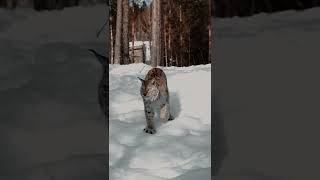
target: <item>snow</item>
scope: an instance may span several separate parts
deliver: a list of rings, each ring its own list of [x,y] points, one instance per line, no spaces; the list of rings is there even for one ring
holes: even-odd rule
[[[152,2],[154,0],[133,0],[129,1],[132,3],[133,1],[137,4],[138,4],[140,8],[143,4],[144,2],[148,7]]]
[[[37,12],[26,9],[18,9],[14,11],[0,9],[0,137],[1,173],[19,175],[12,177],[6,176],[5,179],[81,179],[105,179],[104,158],[107,139],[104,118],[97,101],[97,87],[102,71],[100,65],[87,49],[92,48],[104,54],[106,40],[103,32],[98,39],[95,34],[105,22],[106,12],[105,4],[95,6],[66,8],[62,11],[47,11]],[[286,102],[299,101],[305,106],[304,99],[289,96],[288,92],[300,94],[298,84],[309,91],[304,98],[312,99],[309,94],[319,92],[316,87],[307,83],[310,79],[315,83],[319,66],[315,65],[318,50],[320,23],[319,8],[313,8],[302,12],[288,11],[268,15],[262,13],[249,18],[214,19],[215,56],[217,60],[218,77],[216,82],[221,88],[218,92],[220,97],[222,113],[227,113],[225,120],[235,119],[234,124],[243,128],[247,123],[266,123],[259,126],[269,127],[282,119],[271,117],[267,111],[282,111],[289,114],[293,109],[283,111]],[[183,180],[210,179],[211,105],[210,65],[163,68],[167,75],[171,99],[171,108],[176,119],[166,124],[157,123],[158,132],[154,135],[145,134],[142,130],[145,122],[142,103],[139,91],[140,82],[136,77],[144,77],[150,67],[142,64],[110,65],[110,139],[109,150],[111,179]],[[317,148],[311,148],[304,158],[295,157],[296,169],[288,169],[284,160],[275,155],[273,159],[263,159],[277,163],[267,167],[273,173],[277,169],[286,168],[287,172],[296,172],[303,177],[304,173],[300,168],[306,164],[305,159],[312,160]],[[274,147],[271,141],[263,141],[254,150],[259,158],[264,158],[265,148]],[[251,141],[249,136],[242,136],[244,132],[237,132],[238,128],[228,129],[231,138]],[[242,152],[240,160],[244,159],[243,167],[249,169],[262,168],[249,163],[246,158],[252,151]],[[283,91],[281,99],[265,97],[265,91],[277,98],[288,82],[292,88],[288,91]],[[268,134],[275,139],[279,139],[278,133],[255,132],[256,137],[265,137],[261,134]],[[299,154],[297,147],[287,150],[293,154]],[[228,156],[224,164],[231,166],[233,163]],[[242,148],[244,144],[234,143],[232,148]],[[301,139],[299,133],[291,133],[294,139]],[[264,111],[254,106],[262,102]],[[271,173],[272,176],[285,176],[289,174]],[[311,112],[296,117],[306,120],[305,115]],[[309,76],[309,80],[302,79],[302,75]],[[244,117],[242,122],[237,121],[240,116]],[[269,121],[257,121],[266,117]],[[291,147],[296,147],[296,142],[292,142]],[[277,84],[270,84],[276,79]],[[251,114],[241,113],[242,110]],[[295,56],[289,55],[295,51]],[[306,70],[303,75],[300,70]],[[257,111],[250,111],[249,107]]]
[[[216,67],[214,81],[216,101],[215,115],[219,133],[214,140],[220,153],[216,158],[223,159],[219,170],[220,176],[216,179],[319,179],[319,171],[313,168],[317,161],[319,153],[314,143],[319,136],[315,119],[319,119],[319,114],[314,105],[318,103],[319,97],[319,88],[317,84],[319,77],[320,8],[314,8],[303,11],[288,11],[271,14],[259,14],[252,17],[240,18],[214,19],[214,55],[216,59]],[[308,139],[308,141],[297,141],[297,139]]]
[[[109,73],[110,95],[110,106],[109,111],[110,115],[109,124],[109,154],[110,176],[110,180],[127,180],[140,179],[142,180],[185,179],[195,174],[202,175],[203,179],[210,179],[211,151],[211,65],[204,65],[185,67],[162,67],[167,76],[170,94],[171,112],[176,119],[165,124],[160,124],[158,117],[156,123],[158,132],[154,135],[145,134],[142,130],[145,126],[145,120],[143,104],[139,89],[141,84],[137,77],[144,77],[147,72],[151,69],[151,66],[143,64],[132,64],[130,65],[110,65]]]
[[[107,140],[106,122],[100,109],[97,98],[97,86],[102,74],[101,66],[95,58],[87,49],[92,48],[104,54],[106,39],[103,32],[98,39],[95,35],[105,22],[106,12],[106,5],[96,5],[98,6],[66,8],[62,11],[49,11],[37,12],[30,9],[19,9],[12,11],[0,9],[0,112],[0,143],[1,147],[0,152],[1,179],[93,179],[98,180],[107,179],[105,166],[107,157],[107,152],[106,148]]]

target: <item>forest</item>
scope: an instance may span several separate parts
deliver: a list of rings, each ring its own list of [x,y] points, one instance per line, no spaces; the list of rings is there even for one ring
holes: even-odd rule
[[[151,42],[150,52],[151,51],[150,63],[154,66],[186,66],[210,63],[210,53],[209,49],[211,45],[210,37],[211,33],[210,19],[211,9],[210,0],[178,0],[174,1],[170,0],[153,0],[152,2],[142,1],[115,0],[110,3],[111,7],[110,18],[110,53],[110,64],[125,64],[141,62],[141,60],[136,60],[135,42]],[[131,47],[128,46],[130,41]]]
[[[109,49],[110,55],[110,64],[127,64],[137,62],[142,62],[136,60],[134,41],[143,42],[145,41],[150,42],[151,60],[150,64],[154,66],[186,66],[204,64],[214,62],[214,55],[213,51],[214,41],[213,29],[214,19],[210,17],[227,18],[238,16],[241,17],[251,16],[260,13],[272,13],[287,10],[301,10],[318,6],[320,5],[320,0],[222,0],[170,0],[152,0],[149,4],[149,1],[134,0],[130,1],[126,0],[110,0],[111,9],[110,18],[110,45]],[[129,41],[133,47],[133,51],[129,46]]]
[[[108,5],[109,15],[106,19],[109,19],[107,39],[107,52],[110,64],[117,64],[144,63],[163,66],[186,66],[204,64],[214,62],[213,43],[214,36],[213,27],[214,21],[212,17],[222,18],[241,17],[251,16],[260,13],[271,13],[290,9],[301,10],[308,8],[315,7],[320,5],[320,0],[0,0],[0,7],[10,9],[14,9],[19,7],[28,8],[32,8],[38,11],[47,10],[62,9],[66,7],[91,5],[104,3]]]

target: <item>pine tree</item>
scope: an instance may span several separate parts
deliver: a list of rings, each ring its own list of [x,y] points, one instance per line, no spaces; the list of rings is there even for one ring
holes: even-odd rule
[[[122,0],[117,0],[117,8],[116,29],[115,41],[114,54],[114,63],[116,64],[120,64],[121,60],[121,43],[122,25]]]
[[[122,4],[123,6],[123,13],[122,34],[122,50],[123,56],[122,54],[123,64],[128,64],[130,63],[129,50],[129,0],[123,0]]]
[[[160,13],[161,15],[160,8],[160,0],[153,0],[152,5],[152,16],[151,20],[152,24],[152,28],[151,47],[151,53],[152,51],[151,58],[151,65],[154,67],[158,66],[160,63],[161,53],[160,28],[161,27],[160,22]]]

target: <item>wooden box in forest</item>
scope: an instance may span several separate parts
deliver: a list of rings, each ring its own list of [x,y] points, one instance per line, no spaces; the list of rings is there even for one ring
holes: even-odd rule
[[[130,53],[130,59],[134,60],[133,61],[133,63],[145,63],[145,45],[143,44],[144,45],[136,46],[134,48],[134,57],[132,58],[133,55],[132,48],[131,46],[129,53]]]

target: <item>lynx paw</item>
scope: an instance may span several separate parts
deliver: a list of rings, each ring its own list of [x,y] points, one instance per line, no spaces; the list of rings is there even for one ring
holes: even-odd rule
[[[153,128],[146,127],[146,128],[143,129],[143,130],[145,133],[154,134],[156,133],[156,130]]]

